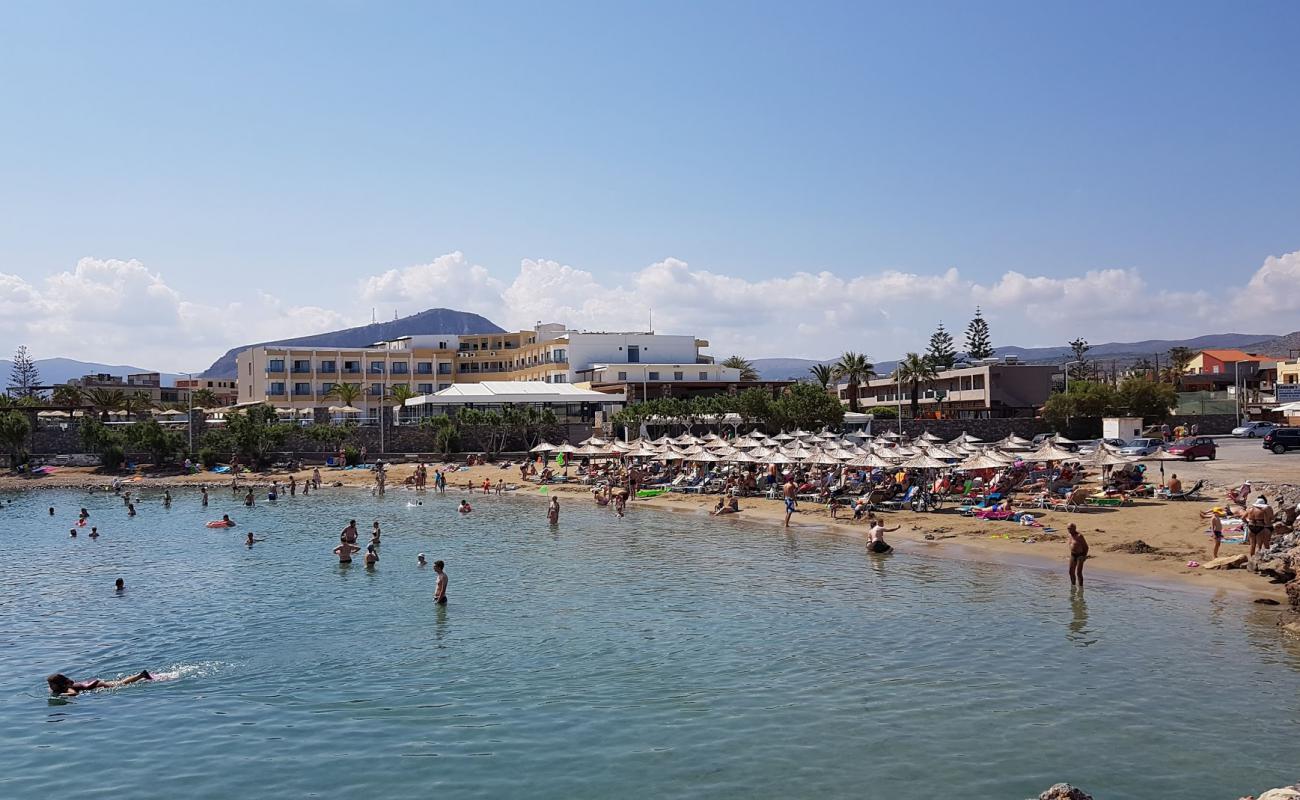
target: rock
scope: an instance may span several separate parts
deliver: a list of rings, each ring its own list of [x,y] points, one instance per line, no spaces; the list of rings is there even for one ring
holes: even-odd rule
[[[1212,560],[1202,565],[1204,569],[1213,569],[1218,570],[1240,568],[1247,562],[1248,558],[1246,554],[1238,554],[1231,556],[1227,556]]]
[[[1300,800],[1300,785],[1294,785],[1290,787],[1284,787],[1267,791],[1260,795],[1257,800]]]
[[[1039,795],[1039,800],[1093,800],[1092,796],[1087,794],[1082,790],[1074,787],[1066,783],[1058,783]]]
[[[1296,611],[1300,611],[1300,579],[1290,581],[1286,586],[1285,589],[1291,608]]]
[[[1150,554],[1158,552],[1157,548],[1152,547],[1140,539],[1130,542],[1118,543],[1105,548],[1111,552],[1123,552],[1133,554]]]
[[[1258,598],[1253,601],[1256,604],[1275,606],[1280,605],[1280,602],[1278,600],[1271,598]]]
[[[1283,629],[1289,633],[1300,636],[1300,622],[1289,622],[1282,625]]]

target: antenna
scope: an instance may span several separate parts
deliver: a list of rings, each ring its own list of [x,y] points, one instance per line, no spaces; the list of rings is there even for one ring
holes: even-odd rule
[[[376,312],[374,307],[372,307],[372,323],[373,325],[376,321]]]
[[[649,333],[653,333],[653,308],[648,308],[649,316]]]

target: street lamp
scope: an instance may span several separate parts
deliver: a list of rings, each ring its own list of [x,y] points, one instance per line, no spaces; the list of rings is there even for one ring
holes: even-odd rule
[[[1236,420],[1236,425],[1240,426],[1242,423],[1242,413],[1241,415],[1242,406],[1241,399],[1242,389],[1240,382],[1239,366],[1242,361],[1237,359],[1234,363],[1234,388],[1235,392],[1234,403],[1234,408]]]
[[[902,406],[901,397],[901,375],[900,370],[896,367],[895,371],[896,385],[896,414],[897,432],[901,437],[902,431],[901,423],[902,417],[901,410]]]
[[[1064,391],[1068,393],[1069,369],[1070,367],[1079,365],[1084,362],[1077,361],[1068,361],[1063,363],[1064,371]]]
[[[194,382],[194,373],[185,373],[189,380],[189,385],[187,389],[187,416],[188,438],[188,451],[191,458],[194,456],[193,443],[193,426],[192,421]]]

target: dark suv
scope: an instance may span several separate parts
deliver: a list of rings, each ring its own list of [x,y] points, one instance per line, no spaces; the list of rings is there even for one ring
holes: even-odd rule
[[[1293,449],[1300,449],[1300,428],[1294,427],[1276,428],[1264,437],[1262,445],[1264,449],[1270,450],[1276,454],[1281,454]]]

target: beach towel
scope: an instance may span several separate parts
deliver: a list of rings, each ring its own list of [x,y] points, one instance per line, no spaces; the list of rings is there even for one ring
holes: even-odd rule
[[[224,474],[230,472],[230,467],[226,465],[222,465],[214,467],[211,471],[215,473]]]

